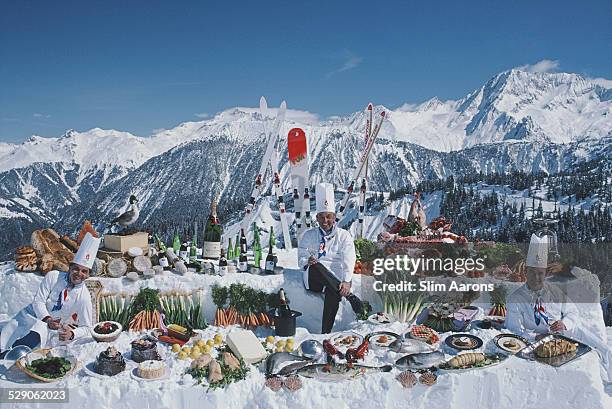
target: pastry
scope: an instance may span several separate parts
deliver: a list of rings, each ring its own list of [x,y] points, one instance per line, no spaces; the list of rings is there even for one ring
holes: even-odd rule
[[[469,347],[473,346],[473,342],[470,338],[466,337],[459,337],[461,338],[456,338],[453,342],[453,344],[459,347]]]
[[[554,340],[546,342],[536,348],[535,351],[536,356],[543,358],[550,358],[572,352],[576,351],[577,347],[577,344],[568,341],[564,339],[554,339]]]
[[[99,354],[94,364],[94,368],[95,372],[99,374],[113,376],[121,372],[125,369],[126,364],[124,359],[121,353],[115,348],[112,346]]]
[[[156,341],[148,337],[136,340],[131,343],[132,347],[131,352],[131,359],[138,363],[149,360],[159,360],[161,359],[157,350]]]
[[[137,374],[142,378],[149,379],[154,379],[162,377],[164,374],[166,369],[164,363],[160,361],[154,360],[147,360],[140,363],[137,370]]]

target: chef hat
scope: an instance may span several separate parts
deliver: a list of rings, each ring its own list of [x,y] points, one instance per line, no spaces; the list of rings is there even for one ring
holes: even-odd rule
[[[84,267],[92,268],[97,254],[100,242],[100,238],[95,238],[88,232],[81,243],[79,248],[72,262],[80,265]]]
[[[315,196],[316,194],[316,212],[330,212],[335,213],[335,208],[334,189],[332,184],[328,183],[320,183],[316,185]]]
[[[543,268],[547,268],[549,246],[548,241],[548,236],[539,237],[538,235],[532,234],[528,251],[526,263],[527,267]]]

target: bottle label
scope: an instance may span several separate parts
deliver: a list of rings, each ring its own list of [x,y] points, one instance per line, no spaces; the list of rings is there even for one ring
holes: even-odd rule
[[[226,275],[228,271],[228,267],[226,266],[219,266],[219,275],[222,276]]]
[[[184,260],[187,261],[188,259],[188,252],[186,251],[180,251],[179,253],[179,257]]]
[[[275,265],[276,264],[272,261],[267,261],[265,266],[265,270],[268,271],[274,271]]]
[[[202,254],[204,258],[215,259],[219,259],[220,257],[221,247],[221,243],[219,242],[211,242],[205,241],[203,245],[203,247]]]
[[[196,255],[197,257],[201,257],[202,255],[202,250],[201,248],[197,248],[196,251]]]
[[[247,272],[248,270],[248,265],[246,261],[243,261],[239,262],[239,271],[243,272]]]
[[[168,267],[169,265],[168,261],[166,257],[161,257],[163,258],[159,258],[159,265],[163,267]]]

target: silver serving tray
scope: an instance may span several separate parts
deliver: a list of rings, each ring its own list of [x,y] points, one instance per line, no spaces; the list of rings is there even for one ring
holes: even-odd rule
[[[554,367],[559,367],[575,360],[579,358],[592,350],[592,348],[585,344],[565,336],[558,334],[551,334],[529,345],[518,352],[515,356],[528,360],[535,361],[553,366]],[[569,353],[550,358],[540,358],[535,353],[536,348],[546,342],[551,341],[555,339],[563,339],[570,342],[579,344],[575,353]]]

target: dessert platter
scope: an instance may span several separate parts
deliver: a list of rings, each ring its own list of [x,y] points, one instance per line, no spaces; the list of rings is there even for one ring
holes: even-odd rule
[[[136,380],[143,381],[157,381],[167,379],[169,375],[170,371],[162,361],[152,360],[147,360],[142,362],[136,367],[131,371],[131,377]]]

